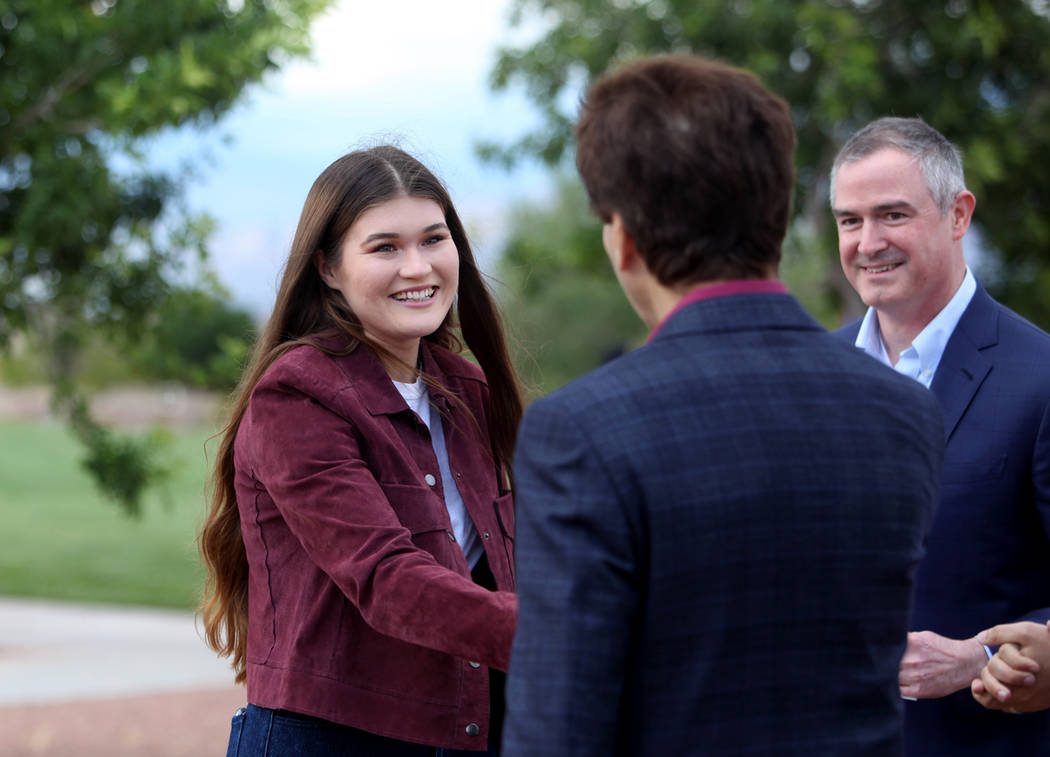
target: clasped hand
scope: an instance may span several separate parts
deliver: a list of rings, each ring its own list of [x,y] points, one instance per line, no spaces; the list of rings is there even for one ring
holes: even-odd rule
[[[999,649],[971,684],[971,693],[978,702],[987,708],[1016,713],[1036,711],[1050,707],[1050,623],[1018,622],[994,627],[978,634],[977,640],[989,645],[1000,645]]]
[[[967,687],[980,673],[988,658],[983,646],[974,638],[962,640],[951,639],[929,631],[909,632],[906,650],[901,660],[899,674],[900,691],[902,696],[917,699],[927,699],[943,697]]]

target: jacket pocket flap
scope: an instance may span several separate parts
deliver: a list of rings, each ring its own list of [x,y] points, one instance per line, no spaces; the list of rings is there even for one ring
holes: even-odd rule
[[[413,485],[393,484],[382,484],[383,489],[393,510],[404,527],[414,534],[438,530],[444,531],[450,529],[448,514],[443,503],[432,489]]]

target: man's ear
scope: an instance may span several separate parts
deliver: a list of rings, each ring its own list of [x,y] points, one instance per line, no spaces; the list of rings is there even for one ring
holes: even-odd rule
[[[323,282],[331,288],[336,288],[333,274],[330,267],[327,262],[323,253],[319,250],[313,254],[313,262]]]
[[[969,228],[976,203],[974,195],[966,189],[955,196],[949,211],[952,223],[952,235],[955,240],[961,239]]]
[[[638,264],[641,260],[633,238],[625,226],[622,217],[619,213],[614,212],[605,232],[609,236],[606,240],[606,248],[615,271],[622,272],[630,270]]]

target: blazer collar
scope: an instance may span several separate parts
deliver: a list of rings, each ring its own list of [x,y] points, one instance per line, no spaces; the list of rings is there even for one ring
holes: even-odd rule
[[[679,311],[691,304],[704,300],[741,294],[766,293],[787,293],[787,289],[779,280],[771,279],[741,279],[712,284],[702,285],[687,293],[678,303],[660,322],[651,332],[646,342],[652,341],[667,321]]]
[[[994,301],[978,283],[976,291],[948,341],[943,355],[930,388],[941,402],[943,409],[946,441],[950,438],[980,387],[992,369],[992,362],[982,351],[998,343],[999,312]]]
[[[688,304],[672,314],[652,338],[651,344],[688,333],[725,333],[760,330],[803,330],[826,331],[823,327],[806,312],[793,296],[787,293],[748,293],[702,300]]]

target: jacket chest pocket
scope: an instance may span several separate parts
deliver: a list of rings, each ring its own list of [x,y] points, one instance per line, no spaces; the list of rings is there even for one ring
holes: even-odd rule
[[[983,481],[996,481],[1002,479],[1008,460],[1007,453],[988,454],[968,460],[948,457],[945,461],[942,473],[942,485],[971,484]]]
[[[507,574],[510,580],[510,589],[514,588],[516,584],[514,553],[515,516],[513,494],[508,492],[496,498],[494,504],[498,525],[501,531],[502,540],[505,554]]]
[[[515,520],[513,494],[508,492],[497,497],[494,503],[498,522],[504,536],[513,541],[514,537],[514,526]]]

